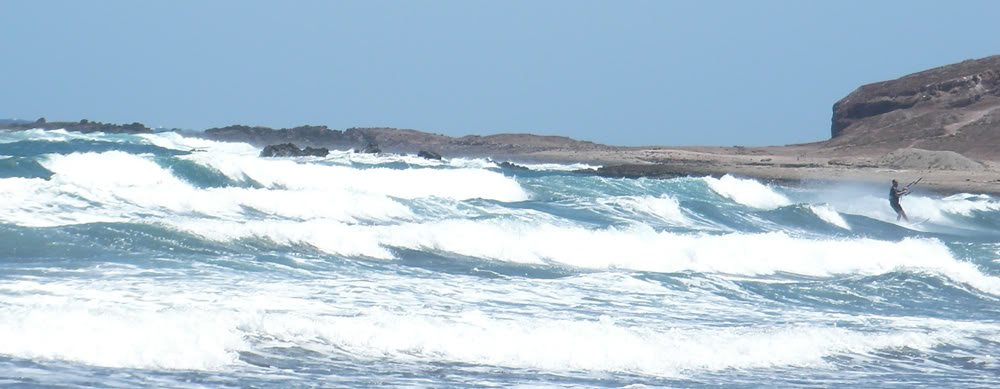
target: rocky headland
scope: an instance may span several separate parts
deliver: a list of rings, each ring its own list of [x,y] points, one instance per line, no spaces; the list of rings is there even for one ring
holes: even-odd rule
[[[734,174],[777,180],[865,181],[885,183],[894,178],[925,177],[921,185],[943,191],[1000,193],[1000,56],[991,56],[927,70],[892,80],[863,85],[833,105],[830,139],[808,144],[764,147],[638,147],[629,149],[622,154],[628,158],[611,159],[596,174],[627,177],[650,176],[662,177],[693,174]]]
[[[822,145],[826,154],[872,155],[904,148],[953,151],[971,158],[997,160],[1000,148],[1000,55],[935,68],[909,75],[893,80],[864,85],[834,104],[830,139]]]

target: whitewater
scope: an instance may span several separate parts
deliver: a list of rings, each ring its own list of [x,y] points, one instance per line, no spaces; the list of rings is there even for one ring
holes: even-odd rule
[[[736,386],[855,387],[1000,387],[1000,198],[983,194],[942,194],[916,189],[901,202],[916,223],[897,223],[886,198],[889,185],[769,182],[732,176],[661,179],[614,179],[572,172],[588,165],[528,164],[529,170],[504,170],[486,158],[423,159],[414,156],[333,151],[328,157],[260,158],[258,147],[166,132],[134,135],[35,130],[0,133],[0,385],[98,387],[693,387]]]

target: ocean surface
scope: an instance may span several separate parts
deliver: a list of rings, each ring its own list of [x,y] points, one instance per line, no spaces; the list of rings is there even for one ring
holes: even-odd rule
[[[501,170],[488,159],[452,159],[441,162],[400,155],[366,155],[336,150],[327,158],[258,158],[259,149],[243,143],[216,142],[170,133],[128,135],[35,130],[0,134],[0,386],[135,387],[773,387],[1000,387],[1000,199],[983,194],[939,194],[916,188],[901,202],[915,223],[897,223],[887,200],[889,186],[809,183],[782,185],[742,178],[611,179],[568,172],[585,166],[527,165],[531,170]]]

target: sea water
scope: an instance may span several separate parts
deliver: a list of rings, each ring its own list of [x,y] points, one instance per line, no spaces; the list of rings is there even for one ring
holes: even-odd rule
[[[335,151],[325,158],[259,158],[259,148],[167,133],[131,135],[32,130],[0,134],[0,385],[114,387],[550,387],[814,386],[819,387],[1000,387],[1000,199],[982,194],[941,194],[917,190],[901,202],[916,224],[896,223],[883,186],[818,183],[778,184],[731,176],[664,179],[615,179],[570,172],[588,166],[528,165],[531,170],[502,170],[486,158],[427,160],[409,156]]]

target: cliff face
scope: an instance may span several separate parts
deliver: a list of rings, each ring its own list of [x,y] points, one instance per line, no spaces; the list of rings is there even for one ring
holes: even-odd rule
[[[826,142],[827,146],[845,153],[881,152],[910,147],[933,150],[946,150],[958,152],[971,157],[987,159],[1000,159],[1000,55],[940,67],[905,76],[899,79],[864,85],[834,104],[831,131],[832,138]]]

